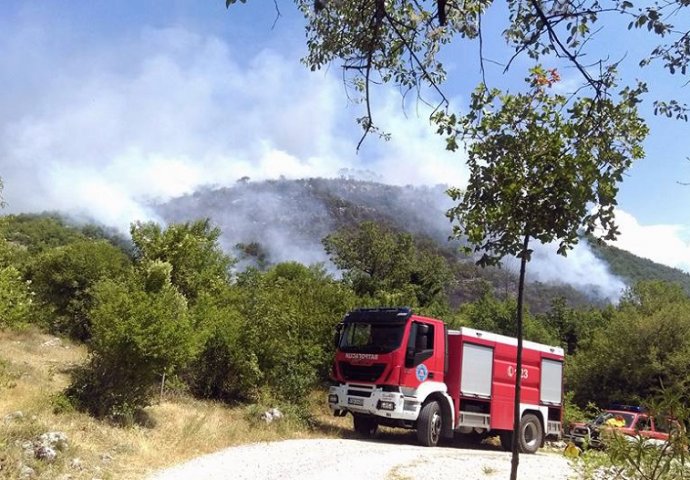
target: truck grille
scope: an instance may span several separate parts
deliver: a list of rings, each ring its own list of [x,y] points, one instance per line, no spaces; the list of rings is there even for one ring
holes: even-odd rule
[[[349,380],[373,382],[377,381],[384,372],[386,364],[374,364],[369,366],[353,365],[347,362],[339,362],[340,371],[345,379],[345,380]]]

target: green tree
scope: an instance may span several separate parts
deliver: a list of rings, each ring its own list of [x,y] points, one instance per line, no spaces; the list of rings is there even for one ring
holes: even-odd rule
[[[570,363],[567,376],[569,385],[575,393],[575,401],[581,405],[591,401],[604,405],[614,402],[641,403],[662,393],[664,389],[685,392],[683,399],[686,405],[690,403],[690,398],[687,394],[687,387],[690,383],[690,375],[686,366],[690,364],[690,299],[684,295],[678,296],[679,286],[652,282],[639,284],[632,289],[627,297],[638,297],[634,292],[655,292],[652,296],[643,295],[637,298],[647,299],[635,304],[624,301],[614,313],[609,323],[593,332],[590,345],[579,350]],[[657,298],[664,298],[662,303]]]
[[[463,304],[459,309],[458,314],[465,319],[462,323],[471,327],[513,337],[516,336],[516,326],[515,322],[517,305],[514,298],[499,300],[489,291],[477,301]],[[558,343],[555,331],[549,328],[537,317],[533,317],[527,312],[523,312],[524,339],[547,344],[553,344]]]
[[[680,285],[662,281],[654,280],[637,282],[633,287],[627,289],[622,298],[620,304],[620,309],[632,309],[644,314],[650,315],[672,304],[684,303],[688,300],[688,296]]]
[[[544,243],[559,242],[558,253],[565,255],[577,242],[581,227],[591,234],[599,226],[609,238],[614,238],[617,232],[614,222],[615,196],[623,174],[634,159],[642,157],[641,143],[647,132],[636,111],[638,91],[622,89],[620,102],[594,103],[587,99],[576,101],[569,106],[567,97],[549,93],[549,89],[558,79],[557,73],[536,67],[529,79],[530,89],[527,93],[514,95],[479,87],[472,96],[470,113],[459,120],[452,116],[444,120],[450,148],[456,148],[458,138],[472,140],[467,145],[470,178],[466,191],[455,188],[449,190],[451,197],[459,203],[448,212],[456,236],[465,237],[479,256],[479,265],[494,265],[507,255],[520,257],[516,323],[518,340],[517,371],[522,367],[523,302],[526,265],[531,256],[530,239]],[[517,478],[519,419],[520,376],[516,376],[513,442],[512,479]]]
[[[431,250],[418,248],[412,235],[394,230],[373,222],[363,222],[355,228],[345,228],[331,234],[323,240],[326,251],[335,265],[344,271],[344,279],[350,284],[357,295],[381,300],[388,299],[387,304],[394,304],[406,303],[423,308],[444,302],[446,285],[451,277],[450,269],[444,258]]]
[[[92,289],[95,284],[104,279],[116,279],[128,273],[132,263],[122,251],[105,241],[77,240],[70,244],[50,249],[38,255],[30,262],[28,275],[39,300],[49,318],[48,322],[51,329],[80,340],[88,340],[91,336],[91,322],[89,314],[93,301]]]
[[[154,384],[164,374],[170,374],[187,362],[193,347],[193,332],[187,309],[187,302],[170,281],[171,265],[160,261],[152,261],[141,266],[135,274],[119,281],[105,279],[94,287],[94,305],[90,315],[92,322],[92,338],[89,344],[91,357],[88,365],[76,375],[67,392],[77,405],[98,417],[107,416],[122,420],[130,420],[136,410],[147,405],[151,398]]]
[[[332,342],[334,328],[344,314],[355,305],[356,299],[352,292],[341,283],[329,277],[320,266],[307,267],[297,263],[289,262],[276,265],[267,272],[250,271],[240,276],[238,286],[243,290],[245,299],[242,311],[246,321],[241,330],[241,344],[246,355],[252,355],[257,359],[262,378],[262,384],[283,399],[299,404],[317,383],[326,379],[331,366],[334,349]]]
[[[152,222],[132,224],[131,233],[135,248],[135,256],[138,261],[150,261],[157,260],[168,262],[172,267],[171,282],[193,304],[202,292],[213,292],[221,290],[229,280],[229,269],[235,261],[224,253],[218,242],[221,231],[212,227],[209,219],[179,224],[172,224],[164,229],[159,225]]]
[[[640,30],[648,33],[632,32],[628,38],[631,43],[645,42],[649,47],[639,56],[628,59],[644,67],[657,66],[671,74],[686,74],[690,55],[690,33],[686,20],[689,4],[684,0],[663,2],[653,1],[616,0],[604,3],[597,0],[585,0],[577,2],[522,0],[495,2],[488,0],[473,0],[458,2],[443,0],[424,1],[412,0],[293,0],[306,19],[306,43],[308,51],[303,61],[311,70],[321,69],[337,61],[341,62],[346,86],[354,92],[350,97],[362,101],[364,113],[357,120],[365,132],[377,131],[370,99],[375,86],[381,83],[392,83],[405,94],[416,92],[426,99],[435,92],[438,108],[447,109],[449,105],[442,86],[449,78],[442,59],[453,45],[461,44],[464,52],[473,52],[463,58],[463,68],[454,69],[459,77],[467,77],[478,71],[482,82],[497,80],[509,70],[522,67],[527,61],[545,58],[571,68],[582,84],[576,95],[590,98],[595,104],[609,99],[607,72],[621,62],[618,52],[610,41],[611,37],[625,38],[625,30]],[[687,119],[687,104],[677,99],[657,99],[654,104],[655,113]],[[489,36],[508,46],[505,50],[492,51],[489,63],[484,49]],[[225,0],[228,7],[248,0]],[[491,30],[482,28],[488,16]],[[684,83],[681,79],[676,83],[679,94]],[[636,78],[631,78],[630,86],[636,84]],[[501,68],[490,68],[497,63]]]
[[[564,297],[553,299],[550,310],[537,317],[539,321],[555,334],[558,341],[563,347],[567,355],[574,355],[580,348],[588,346],[596,330],[605,326],[613,313],[611,309],[600,310],[593,308],[586,310],[579,310],[568,306]]]

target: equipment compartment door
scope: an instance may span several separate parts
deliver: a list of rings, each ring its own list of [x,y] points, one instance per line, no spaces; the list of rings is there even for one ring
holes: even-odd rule
[[[540,401],[544,403],[560,405],[562,400],[562,374],[563,362],[547,359],[542,359],[541,372],[541,384]]]
[[[485,398],[491,397],[493,357],[494,352],[493,348],[470,343],[463,343],[463,349],[460,393],[465,396],[475,396]]]

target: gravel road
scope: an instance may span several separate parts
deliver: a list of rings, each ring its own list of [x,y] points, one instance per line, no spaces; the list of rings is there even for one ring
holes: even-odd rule
[[[398,444],[388,441],[374,441],[339,439],[310,439],[251,444],[226,449],[153,474],[148,480],[253,480],[257,479],[294,480],[338,479],[397,480],[436,480],[441,478],[470,480],[477,479],[508,479],[510,469],[510,454],[487,447],[468,448],[448,447],[429,448],[406,444]],[[574,473],[566,458],[556,453],[540,452],[534,455],[520,455],[519,475],[520,479],[567,480],[574,478]]]

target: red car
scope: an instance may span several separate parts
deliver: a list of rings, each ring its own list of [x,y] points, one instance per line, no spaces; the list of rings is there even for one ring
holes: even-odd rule
[[[571,429],[569,437],[572,442],[581,447],[600,448],[603,443],[602,432],[609,430],[614,430],[622,434],[632,437],[640,436],[647,439],[653,443],[663,444],[669,439],[669,426],[667,422],[657,421],[645,412],[642,407],[622,406],[617,406],[614,408],[605,410],[593,421],[589,423],[575,423]]]

